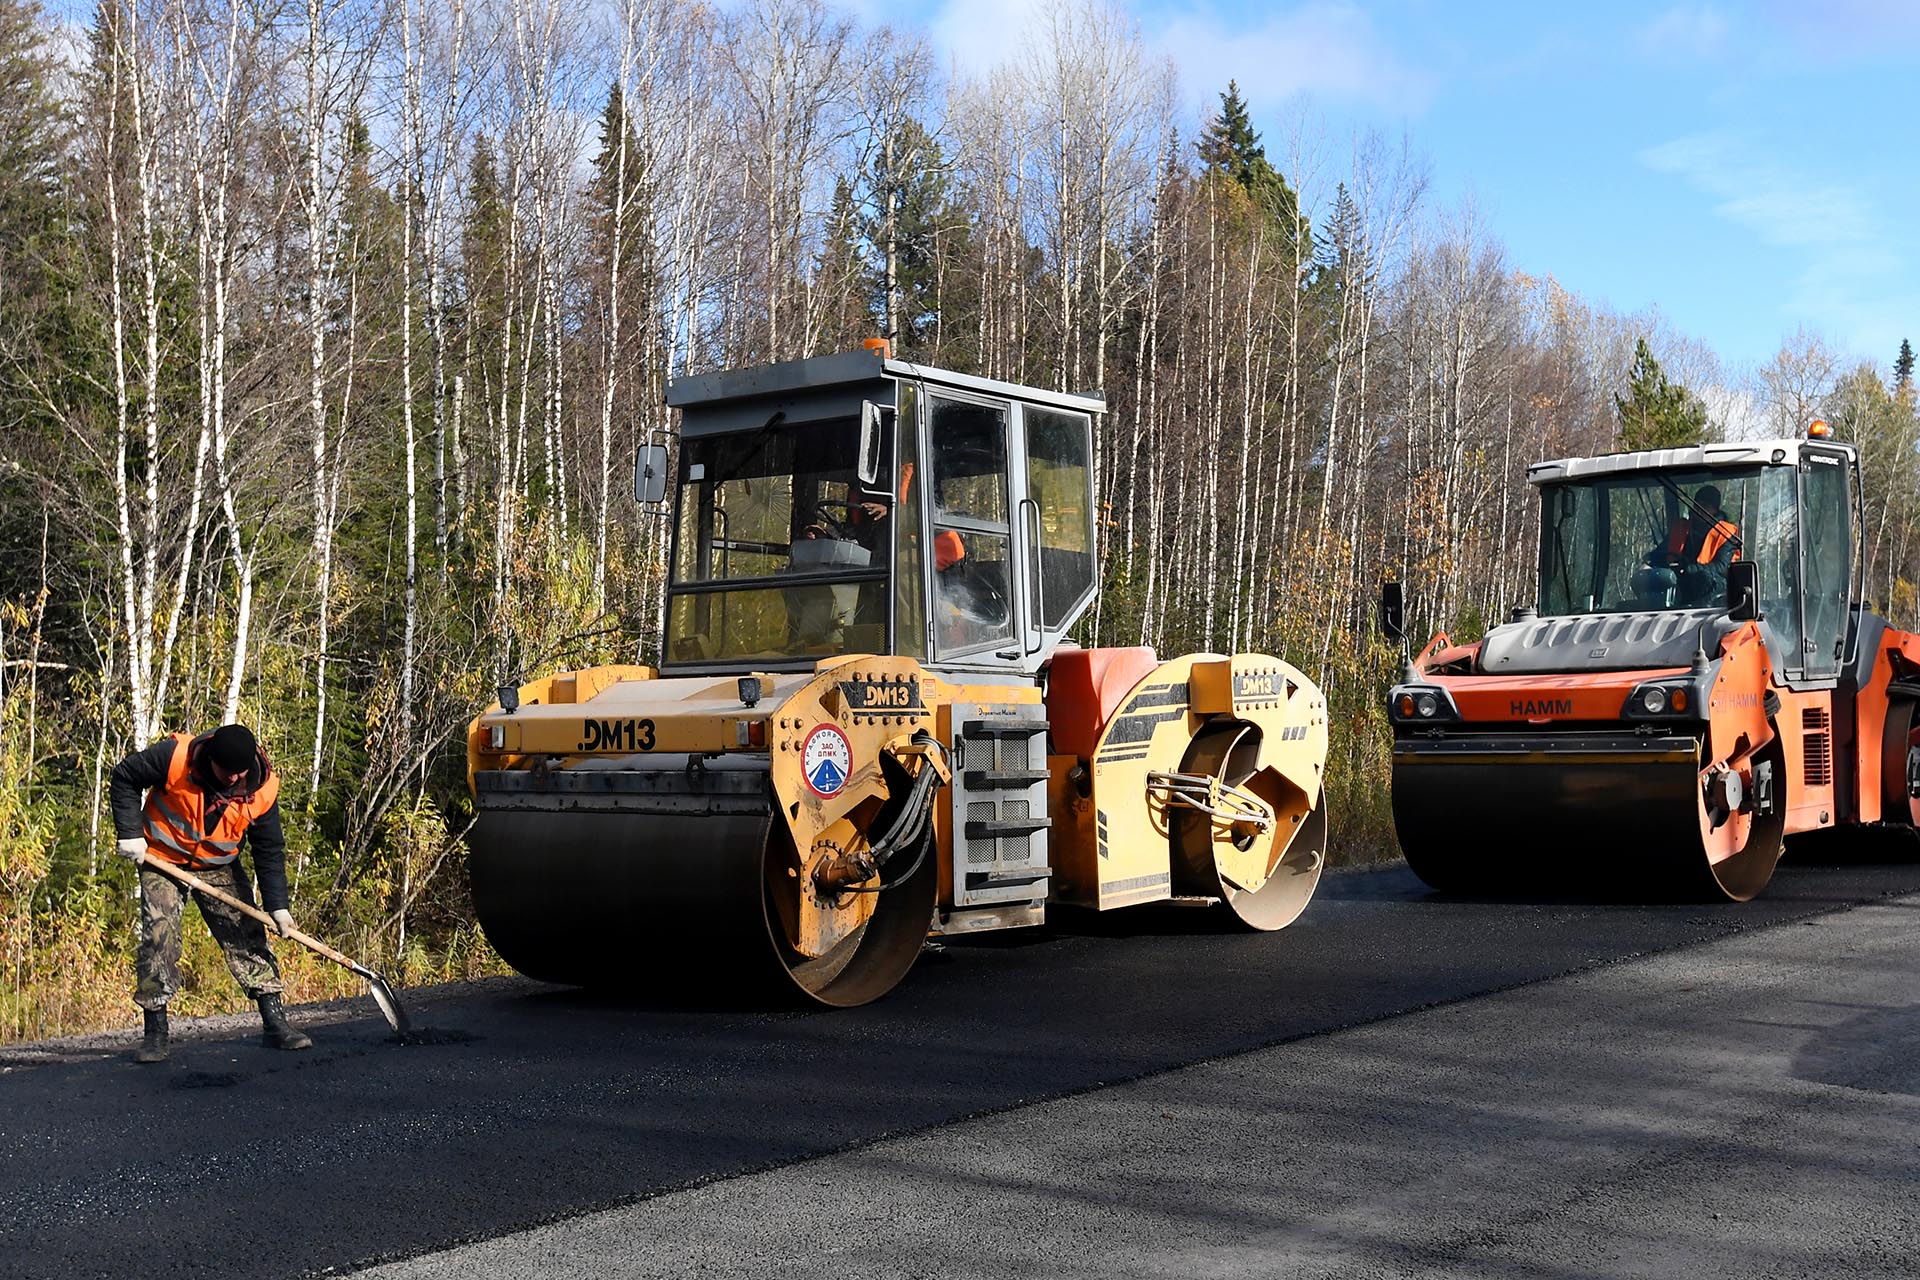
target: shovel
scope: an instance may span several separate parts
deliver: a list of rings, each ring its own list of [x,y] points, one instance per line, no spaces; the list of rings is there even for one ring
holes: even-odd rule
[[[383,977],[321,941],[295,928],[284,935],[325,958],[349,970],[368,982],[370,994],[396,1035],[405,1036],[409,1030],[409,1020]],[[140,864],[155,869],[193,890],[225,904],[259,921],[274,933],[278,934],[278,927],[268,913],[202,881],[182,868],[142,852],[138,860]]]

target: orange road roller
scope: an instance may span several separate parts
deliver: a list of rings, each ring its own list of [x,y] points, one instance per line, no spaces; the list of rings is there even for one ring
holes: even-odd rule
[[[660,665],[564,671],[508,687],[468,728],[470,778],[479,814],[469,840],[474,908],[490,942],[520,972],[560,983],[707,989],[851,1007],[881,996],[902,979],[929,938],[1042,924],[1049,902],[1105,910],[1179,897],[1207,897],[1251,929],[1281,929],[1306,907],[1325,861],[1326,700],[1304,673],[1274,656],[1199,654],[1162,661],[1148,648],[1083,649],[1067,638],[1098,589],[1091,433],[1102,399],[1026,388],[897,361],[878,343],[862,351],[677,379],[666,397],[682,414],[677,448],[646,446],[636,464],[635,498],[672,521]]]
[[[1912,829],[1920,809],[1920,638],[1862,609],[1861,500],[1857,454],[1816,421],[1806,436],[1541,462],[1528,470],[1541,498],[1538,601],[1468,645],[1440,633],[1410,659],[1388,702],[1394,734],[1392,800],[1399,841],[1411,868],[1435,890],[1484,893],[1544,884],[1628,896],[1748,900],[1768,885],[1788,834],[1875,824]],[[1405,637],[1400,584],[1383,585],[1382,626],[1395,641]]]

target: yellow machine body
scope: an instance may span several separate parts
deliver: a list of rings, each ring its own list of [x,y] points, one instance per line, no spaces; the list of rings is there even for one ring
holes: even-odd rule
[[[493,704],[468,729],[470,776],[479,792],[506,778],[530,807],[476,841],[475,894],[490,933],[508,961],[531,975],[591,985],[626,968],[629,955],[694,956],[711,932],[711,907],[763,915],[776,944],[759,977],[789,972],[800,990],[827,1003],[857,1003],[830,990],[887,895],[875,891],[896,869],[855,876],[886,808],[898,798],[883,762],[899,766],[895,778],[934,768],[946,783],[939,793],[919,928],[898,929],[892,953],[867,960],[897,982],[925,936],[1041,924],[1048,900],[1102,911],[1179,897],[1219,897],[1252,928],[1279,928],[1300,914],[1320,876],[1326,833],[1321,784],[1327,737],[1324,697],[1298,670],[1272,657],[1198,655],[1157,664],[1110,716],[1092,756],[1047,755],[1045,813],[1032,815],[1050,835],[1047,860],[1015,869],[1015,898],[987,906],[967,904],[969,814],[955,811],[952,776],[987,773],[936,744],[983,740],[971,727],[1042,722],[1049,711],[1039,686],[953,684],[903,657],[849,656],[821,661],[813,672],[753,674],[758,700],[742,702],[742,676],[662,678],[650,667],[606,667],[560,673],[519,686],[514,710]],[[738,854],[721,846],[745,836],[759,873],[715,879],[747,886],[740,902],[689,901],[673,914],[655,910],[658,885],[701,881],[703,863]],[[560,913],[532,881],[579,872],[542,864],[555,844],[571,841],[625,864]],[[612,849],[591,818],[597,780],[647,783],[626,847]],[[823,732],[844,739],[850,768],[830,796],[808,781],[809,742]],[[503,861],[523,872],[496,884]],[[879,993],[863,981],[852,988],[861,999]],[[961,706],[978,720],[955,724]],[[642,918],[651,936],[631,936]]]
[[[1213,898],[1251,929],[1279,929],[1306,907],[1325,857],[1326,703],[1307,676],[1274,656],[1195,655],[1161,662],[1147,649],[1080,649],[1065,636],[1095,595],[1091,424],[1101,402],[923,369],[869,353],[686,379],[669,393],[686,414],[680,459],[643,453],[635,495],[656,502],[678,476],[663,666],[599,666],[516,683],[470,724],[467,751],[478,816],[468,844],[475,913],[500,955],[527,975],[586,986],[656,976],[660,989],[760,992],[845,1007],[874,999],[902,979],[928,938],[1040,924],[1051,902],[1101,911],[1179,897]]]

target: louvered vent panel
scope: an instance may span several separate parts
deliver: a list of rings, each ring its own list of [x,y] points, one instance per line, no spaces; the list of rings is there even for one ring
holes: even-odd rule
[[[1817,786],[1830,784],[1832,780],[1832,756],[1829,712],[1823,708],[1808,708],[1803,710],[1803,731],[1804,767],[1803,776],[1807,785]]]
[[[1037,708],[986,705],[955,702],[951,713],[957,736],[949,801],[954,822],[955,860],[954,906],[966,908],[1005,903],[1036,903],[1046,898],[1049,875],[1046,810],[1047,772],[1045,722],[1031,719]]]

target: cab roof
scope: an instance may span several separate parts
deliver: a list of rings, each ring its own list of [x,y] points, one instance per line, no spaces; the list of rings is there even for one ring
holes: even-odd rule
[[[1105,413],[1106,403],[1102,393],[1076,394],[1029,387],[884,357],[876,350],[860,350],[777,363],[684,376],[670,381],[665,399],[670,406],[684,408],[807,393],[886,377],[1093,414]]]
[[[1812,449],[1830,455],[1837,450],[1851,457],[1853,446],[1830,440],[1813,440],[1793,437],[1762,440],[1713,443],[1682,448],[1619,453],[1538,462],[1527,469],[1528,482],[1539,485],[1592,476],[1653,470],[1748,467],[1755,465],[1798,466],[1803,450]]]

